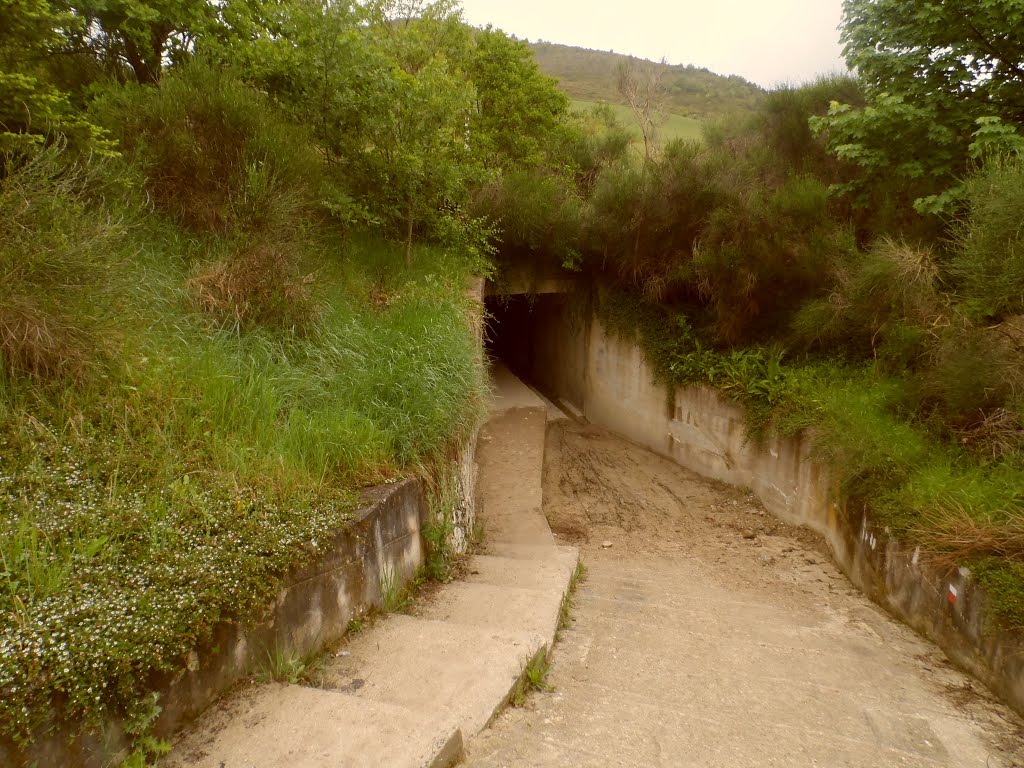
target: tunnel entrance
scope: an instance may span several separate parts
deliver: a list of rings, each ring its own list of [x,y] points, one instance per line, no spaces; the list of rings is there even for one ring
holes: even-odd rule
[[[488,320],[485,341],[487,353],[490,358],[502,361],[520,379],[530,381],[535,363],[535,338],[544,331],[539,326],[536,310],[538,302],[551,298],[522,294],[508,296],[488,297],[486,301]]]
[[[556,403],[561,402],[577,408],[582,404],[584,371],[584,301],[575,293],[551,293],[533,294],[519,293],[510,295],[488,296],[485,301],[487,318],[485,345],[489,357],[502,362],[520,379]]]

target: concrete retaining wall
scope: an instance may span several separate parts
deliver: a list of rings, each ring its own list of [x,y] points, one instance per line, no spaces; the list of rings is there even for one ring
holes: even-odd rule
[[[941,573],[923,563],[918,551],[902,544],[872,520],[868,510],[851,508],[840,496],[826,468],[812,458],[806,439],[770,439],[761,447],[745,441],[744,410],[707,387],[683,388],[671,397],[664,387],[654,382],[653,373],[637,344],[609,336],[595,318],[580,318],[579,304],[564,299],[540,302],[530,375],[546,393],[574,405],[586,418],[660,454],[701,475],[753,490],[769,512],[790,524],[805,526],[824,536],[838,565],[859,588],[888,610],[939,645],[952,660],[975,675],[1018,711],[1024,714],[1024,632],[984,633],[985,597],[964,568]]]
[[[324,645],[341,637],[352,619],[382,604],[382,587],[387,581],[400,586],[409,583],[425,557],[422,527],[427,521],[428,511],[420,481],[408,480],[368,491],[352,523],[337,531],[324,554],[311,564],[288,575],[263,621],[252,627],[226,623],[217,629],[211,643],[190,653],[186,668],[175,675],[153,680],[153,690],[159,691],[162,710],[153,733],[165,738],[197,716],[229,688],[266,664],[268,651],[276,650],[296,657],[314,653]],[[0,766],[34,765],[67,768],[106,768],[124,758],[128,742],[120,723],[109,723],[104,732],[76,735],[65,731],[38,738],[27,752],[0,741]]]
[[[476,524],[476,495],[478,468],[476,460],[476,447],[479,431],[476,430],[458,462],[456,481],[457,502],[453,511],[452,528],[449,543],[454,554],[465,554],[469,549]]]
[[[448,543],[454,554],[465,554],[470,547],[476,525],[476,506],[478,468],[476,461],[476,449],[479,432],[478,426],[466,444],[456,462],[456,504],[452,511],[451,530]],[[477,341],[480,356],[479,365],[483,366],[483,355],[485,324],[484,298],[486,282],[483,277],[471,277],[465,291],[470,304],[465,316],[471,332]]]

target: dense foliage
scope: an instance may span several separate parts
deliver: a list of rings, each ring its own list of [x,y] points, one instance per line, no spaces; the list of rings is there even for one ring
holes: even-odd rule
[[[1024,139],[1018,130],[1024,118],[1024,41],[1017,31],[1024,25],[1024,7],[1016,0],[998,0],[906,3],[898,0],[845,0],[842,38],[848,63],[858,71],[868,99],[862,107],[838,100],[817,126],[828,134],[829,146],[837,155],[859,166],[862,172],[855,184],[859,187],[890,185],[894,178],[915,197],[918,210],[950,210],[956,195],[949,190],[968,169],[968,159],[1024,149]]]
[[[364,3],[68,3],[4,0],[0,36],[0,544],[0,755],[51,726],[92,727],[119,717],[137,740],[137,762],[161,746],[146,734],[157,712],[149,688],[182,668],[220,622],[257,620],[287,571],[307,560],[352,511],[361,486],[419,472],[444,483],[454,451],[480,418],[484,387],[480,351],[467,321],[466,276],[488,272],[489,225],[467,213],[471,191],[498,172],[562,162],[573,143],[565,123],[567,100],[534,66],[523,46],[497,32],[466,29],[452,4]],[[506,119],[528,106],[534,111],[518,129]]]

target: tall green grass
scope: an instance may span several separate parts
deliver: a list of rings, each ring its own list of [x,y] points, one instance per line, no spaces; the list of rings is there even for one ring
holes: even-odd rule
[[[301,335],[276,325],[233,325],[196,307],[192,277],[231,251],[235,234],[193,235],[162,218],[131,216],[105,242],[104,258],[89,283],[112,304],[100,355],[90,346],[77,351],[90,363],[72,380],[8,366],[0,383],[0,685],[0,736],[25,740],[51,716],[94,723],[108,716],[131,716],[144,704],[152,674],[180,670],[188,651],[206,641],[219,621],[247,621],[260,614],[284,572],[311,557],[353,510],[359,487],[403,475],[428,474],[447,460],[481,417],[485,383],[479,349],[467,321],[466,260],[441,248],[420,247],[414,269],[405,269],[403,249],[369,238],[339,242],[327,228],[298,245],[292,257],[310,279],[317,310]],[[100,198],[31,222],[33,242],[72,245],[75,225],[110,210]],[[90,302],[60,304],[64,283],[41,272],[17,289],[41,306],[61,307],[68,326],[90,323]],[[1,264],[18,263],[19,242],[4,241]]]

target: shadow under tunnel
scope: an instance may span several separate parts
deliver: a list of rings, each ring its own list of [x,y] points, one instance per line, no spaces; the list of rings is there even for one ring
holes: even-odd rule
[[[557,403],[561,401],[579,410],[583,400],[585,368],[585,303],[577,294],[565,293],[493,295],[486,298],[487,322],[485,337],[485,348],[490,358],[500,360],[521,380]]]

